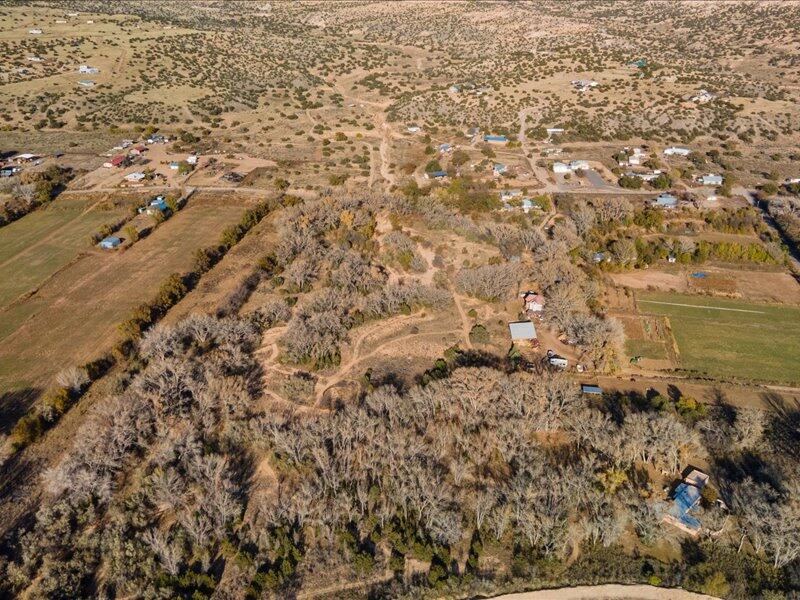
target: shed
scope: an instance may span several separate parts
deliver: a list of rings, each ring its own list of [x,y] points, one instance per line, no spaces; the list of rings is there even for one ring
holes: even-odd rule
[[[428,179],[439,179],[444,178],[447,176],[447,172],[442,170],[437,171],[427,172],[425,174],[425,178]]]
[[[142,181],[146,177],[144,173],[140,172],[132,172],[134,173],[127,174],[124,179],[131,182],[137,182]]]
[[[484,141],[488,143],[492,143],[503,144],[508,142],[508,138],[503,135],[484,135]]]
[[[552,167],[554,173],[570,173],[572,170],[568,164],[560,162],[555,162]]]
[[[520,321],[509,323],[509,327],[511,338],[513,342],[522,341],[532,342],[537,340],[537,334],[534,325],[531,321]]]
[[[581,390],[583,394],[594,395],[602,395],[602,390],[599,386],[595,385],[581,384]]]
[[[568,360],[565,358],[554,354],[548,358],[548,363],[552,366],[564,369],[568,367]]]
[[[100,247],[104,249],[114,249],[118,247],[121,243],[121,239],[115,236],[108,236],[102,240],[99,244]]]
[[[506,173],[508,169],[506,165],[505,164],[497,163],[499,164],[494,164],[493,168],[493,172],[495,176],[497,176]]]

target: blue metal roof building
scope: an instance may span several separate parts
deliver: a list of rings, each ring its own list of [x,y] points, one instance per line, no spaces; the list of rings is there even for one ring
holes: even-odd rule
[[[582,393],[586,394],[597,395],[602,395],[602,390],[599,386],[582,384],[581,389]]]
[[[121,239],[115,236],[110,236],[103,239],[99,244],[100,247],[106,249],[113,249],[118,247],[121,243]]]
[[[501,135],[484,135],[484,142],[504,143],[508,141],[508,137]]]
[[[699,531],[701,524],[699,520],[689,513],[699,503],[701,496],[701,490],[696,486],[685,483],[680,483],[676,489],[673,498],[674,502],[670,509],[668,514],[687,529],[693,531]]]

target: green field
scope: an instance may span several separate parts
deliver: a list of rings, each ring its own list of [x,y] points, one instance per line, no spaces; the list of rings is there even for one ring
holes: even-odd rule
[[[634,339],[627,339],[625,345],[627,355],[631,357],[640,356],[644,358],[657,359],[667,359],[667,354],[664,342],[658,341]]]
[[[638,307],[642,314],[666,315],[679,350],[679,367],[707,375],[800,384],[800,307],[758,304],[733,300],[667,293],[644,293],[637,296]]]
[[[57,271],[69,263],[82,251],[90,248],[88,238],[103,225],[120,219],[128,210],[122,205],[108,209],[92,208],[93,202],[88,200],[59,198],[50,206],[35,211],[0,229],[0,307],[4,307],[17,298],[37,287]]]

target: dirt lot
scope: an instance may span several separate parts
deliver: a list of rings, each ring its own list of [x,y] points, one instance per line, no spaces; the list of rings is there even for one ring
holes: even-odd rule
[[[116,325],[128,315],[135,306],[151,297],[169,273],[186,271],[191,264],[194,250],[208,245],[217,239],[222,228],[239,219],[247,201],[238,198],[194,196],[185,208],[160,226],[150,235],[123,252],[105,252],[94,250],[50,279],[36,294],[6,310],[3,316],[7,329],[0,351],[0,389],[6,390],[35,383],[48,385],[52,376],[64,367],[90,360],[110,348],[116,335]]]
[[[711,266],[700,266],[693,268],[675,268],[668,271],[652,269],[610,274],[615,284],[636,289],[652,289],[664,291],[699,293],[732,297],[761,302],[772,302],[790,304],[800,304],[800,284],[790,273],[782,272],[749,270]],[[707,275],[703,278],[693,278],[690,273],[701,272]]]

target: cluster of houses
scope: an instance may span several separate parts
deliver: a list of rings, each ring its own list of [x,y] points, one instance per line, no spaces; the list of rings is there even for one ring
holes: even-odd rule
[[[589,169],[589,165],[588,161],[582,160],[574,160],[568,163],[555,162],[552,167],[554,173],[558,173],[562,174],[571,173],[580,170],[585,170]]]
[[[643,149],[638,147],[625,147],[618,157],[618,164],[620,167],[629,166],[640,166],[649,159],[648,153],[645,153]]]
[[[502,206],[502,211],[511,211],[520,210],[526,214],[533,210],[540,210],[539,205],[534,203],[530,198],[524,197],[521,189],[511,189],[509,190],[501,190],[499,196]]]
[[[39,155],[31,153],[22,153],[11,157],[7,163],[0,165],[0,178],[6,178],[14,176],[23,170],[23,165],[30,164],[36,165],[41,164],[43,160]]]

